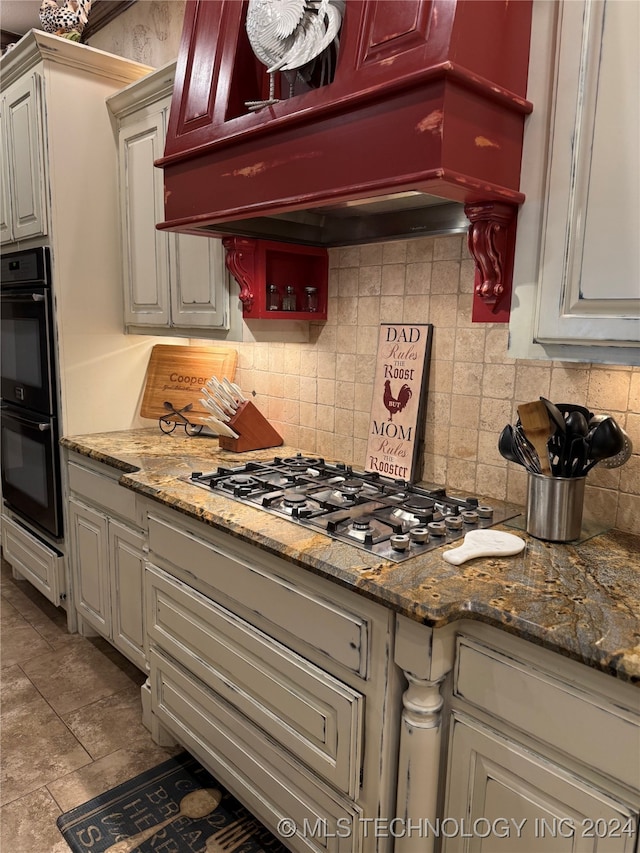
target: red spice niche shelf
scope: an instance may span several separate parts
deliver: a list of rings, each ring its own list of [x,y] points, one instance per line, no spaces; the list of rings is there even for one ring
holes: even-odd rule
[[[226,265],[240,286],[240,299],[243,305],[243,319],[299,320],[327,321],[328,269],[328,252],[325,248],[231,236],[223,238],[223,244],[226,251]],[[281,305],[286,286],[294,287],[297,307],[302,309],[305,304],[305,287],[315,287],[317,294],[317,311],[298,310],[294,311],[267,310],[267,289],[270,284],[277,287]]]

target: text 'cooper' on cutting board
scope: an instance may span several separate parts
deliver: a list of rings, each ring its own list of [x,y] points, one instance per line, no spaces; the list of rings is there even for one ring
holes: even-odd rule
[[[188,414],[189,422],[206,424],[210,414],[199,402],[204,384],[213,376],[222,379],[225,375],[230,381],[234,381],[238,357],[237,349],[219,346],[204,347],[157,344],[153,347],[147,369],[145,387],[140,412],[140,417],[157,419],[161,417],[173,420],[175,416],[168,415],[164,403],[169,401],[173,407],[178,410],[189,404],[193,404]]]

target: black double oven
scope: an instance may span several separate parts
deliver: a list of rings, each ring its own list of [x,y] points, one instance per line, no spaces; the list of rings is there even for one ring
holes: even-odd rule
[[[1,376],[1,408],[0,413],[2,498],[13,513],[35,529],[57,540],[63,536],[58,418],[57,381],[53,294],[51,284],[51,266],[48,246],[3,254],[1,258],[0,292],[1,300],[0,372]]]

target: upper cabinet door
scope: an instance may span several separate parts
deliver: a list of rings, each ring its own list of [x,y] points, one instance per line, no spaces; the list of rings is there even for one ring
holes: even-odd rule
[[[3,97],[0,101],[0,137],[3,141],[3,145],[0,149],[0,181],[5,189],[9,187],[9,162],[7,146],[6,111],[6,102]],[[0,243],[10,243],[13,239],[13,231],[11,219],[11,206],[10,193],[4,190],[0,195]]]
[[[156,230],[156,224],[163,216],[163,172],[154,168],[154,160],[162,155],[169,102],[166,101],[122,121],[119,138],[119,156],[125,299],[125,324],[167,326],[170,321],[169,288],[169,236]]]
[[[535,336],[540,343],[609,344],[637,346],[640,340],[640,254],[637,247],[640,230],[640,56],[637,43],[640,30],[640,4],[609,0],[571,1],[561,4],[555,104],[551,118],[550,151],[546,216],[542,238]]]
[[[15,241],[47,234],[45,192],[45,160],[44,156],[41,102],[42,80],[39,74],[34,72],[10,87],[6,94],[3,138],[5,139],[8,177],[11,200],[12,237]]]
[[[178,327],[202,327],[217,329],[229,329],[229,285],[222,244],[219,239],[180,234],[172,235],[171,250],[172,259],[171,266],[171,305],[172,325]]]

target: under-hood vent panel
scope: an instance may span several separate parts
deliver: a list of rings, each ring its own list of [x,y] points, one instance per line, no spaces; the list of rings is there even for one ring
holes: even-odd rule
[[[165,172],[165,222],[159,228],[219,236],[234,235],[325,247],[463,231],[465,210],[473,223],[471,245],[478,264],[477,291],[492,307],[505,298],[511,247],[500,243],[507,230],[513,236],[517,206],[524,201],[519,186],[524,121],[532,106],[525,100],[532,3],[528,0],[346,0],[337,64],[331,84],[306,90],[257,111],[244,110],[243,103],[266,96],[269,87],[267,71],[252,54],[245,28],[248,0],[187,0],[164,158],[157,163]]]
[[[410,198],[403,194],[335,206],[295,211],[264,217],[256,217],[224,223],[224,234],[295,243],[326,248],[356,245],[398,239],[466,232],[469,224],[462,205],[448,202],[418,193],[413,193]],[[220,226],[211,225],[203,229],[218,235],[221,230]]]

